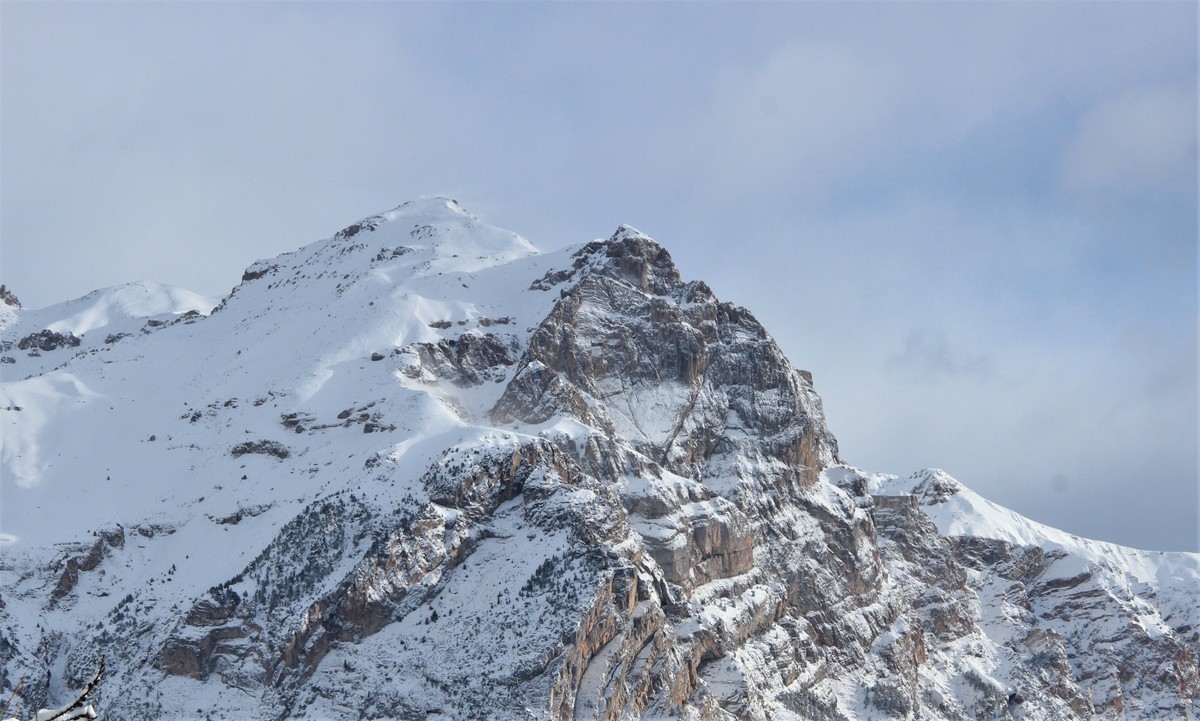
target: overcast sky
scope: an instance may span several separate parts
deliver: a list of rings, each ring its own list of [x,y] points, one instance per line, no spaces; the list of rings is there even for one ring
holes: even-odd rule
[[[812,370],[845,459],[864,468],[899,473],[939,466],[993,500],[1072,532],[1146,548],[1197,551],[1197,4],[1191,3],[782,4],[36,3],[0,3],[0,278],[30,307],[42,307],[109,285],[145,278],[221,297],[252,261],[295,248],[421,194],[450,194],[484,221],[519,232],[545,250],[607,236],[623,222],[663,242],[687,279],[704,278],[721,298],[750,307],[800,368]]]

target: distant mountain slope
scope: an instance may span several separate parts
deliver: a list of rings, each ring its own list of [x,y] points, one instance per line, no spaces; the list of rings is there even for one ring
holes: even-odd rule
[[[447,198],[424,198],[354,224],[328,239],[253,265],[220,304],[164,286],[133,283],[35,312],[0,303],[0,697],[25,677],[18,696],[27,708],[50,707],[76,689],[107,659],[97,708],[105,719],[190,718],[933,719],[1192,718],[1200,711],[1200,555],[1140,551],[1073,537],[991,504],[939,470],[904,478],[859,470],[842,461],[809,374],[794,369],[749,310],[717,299],[703,282],[682,280],[665,248],[627,225],[605,239],[543,255],[518,235],[486,225]]]

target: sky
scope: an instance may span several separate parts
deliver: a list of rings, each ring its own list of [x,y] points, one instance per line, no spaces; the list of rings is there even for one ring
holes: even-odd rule
[[[125,281],[151,280],[223,297],[251,262],[299,247],[419,195],[448,194],[487,223],[514,230],[545,251],[608,236],[622,222],[652,235],[670,251],[685,279],[704,279],[720,297],[751,309],[798,367],[811,370],[845,461],[895,475],[938,466],[992,500],[1074,533],[1149,549],[1198,551],[1197,7],[1196,3],[281,3],[76,3],[4,1],[0,4],[0,277],[28,307],[42,307]]]

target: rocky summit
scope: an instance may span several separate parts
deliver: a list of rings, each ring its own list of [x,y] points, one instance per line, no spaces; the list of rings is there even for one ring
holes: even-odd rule
[[[447,198],[424,198],[353,224],[330,238],[250,266],[229,296],[218,300],[147,282],[115,287],[41,310],[23,309],[6,287],[0,307],[0,698],[19,719],[68,701],[105,664],[92,701],[101,719],[682,719],[929,720],[1188,719],[1200,715],[1200,555],[1127,549],[1049,529],[987,501],[938,469],[899,477],[855,468],[841,458],[809,373],[795,369],[750,311],[717,298],[705,283],[681,278],[666,248],[627,225],[605,239],[545,254],[514,233],[488,226]]]

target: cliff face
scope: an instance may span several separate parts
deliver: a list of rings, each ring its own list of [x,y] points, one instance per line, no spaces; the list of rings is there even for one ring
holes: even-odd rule
[[[626,225],[608,239],[542,256],[518,236],[483,225],[451,201],[427,198],[352,225],[332,238],[250,267],[238,288],[209,315],[193,306],[153,304],[112,316],[107,326],[73,327],[80,301],[41,311],[14,310],[0,337],[7,344],[44,329],[79,339],[79,346],[16,355],[5,371],[5,477],[0,554],[0,694],[28,674],[19,696],[28,705],[49,705],[108,658],[99,707],[103,718],[444,718],[943,719],[1186,718],[1199,712],[1200,559],[1190,554],[1153,554],[1070,537],[993,506],[938,470],[903,478],[860,471],[841,461],[809,374],[794,369],[748,310],[718,300],[703,282],[683,282],[665,248]],[[46,527],[28,520],[47,496],[67,503],[61,523]]]

